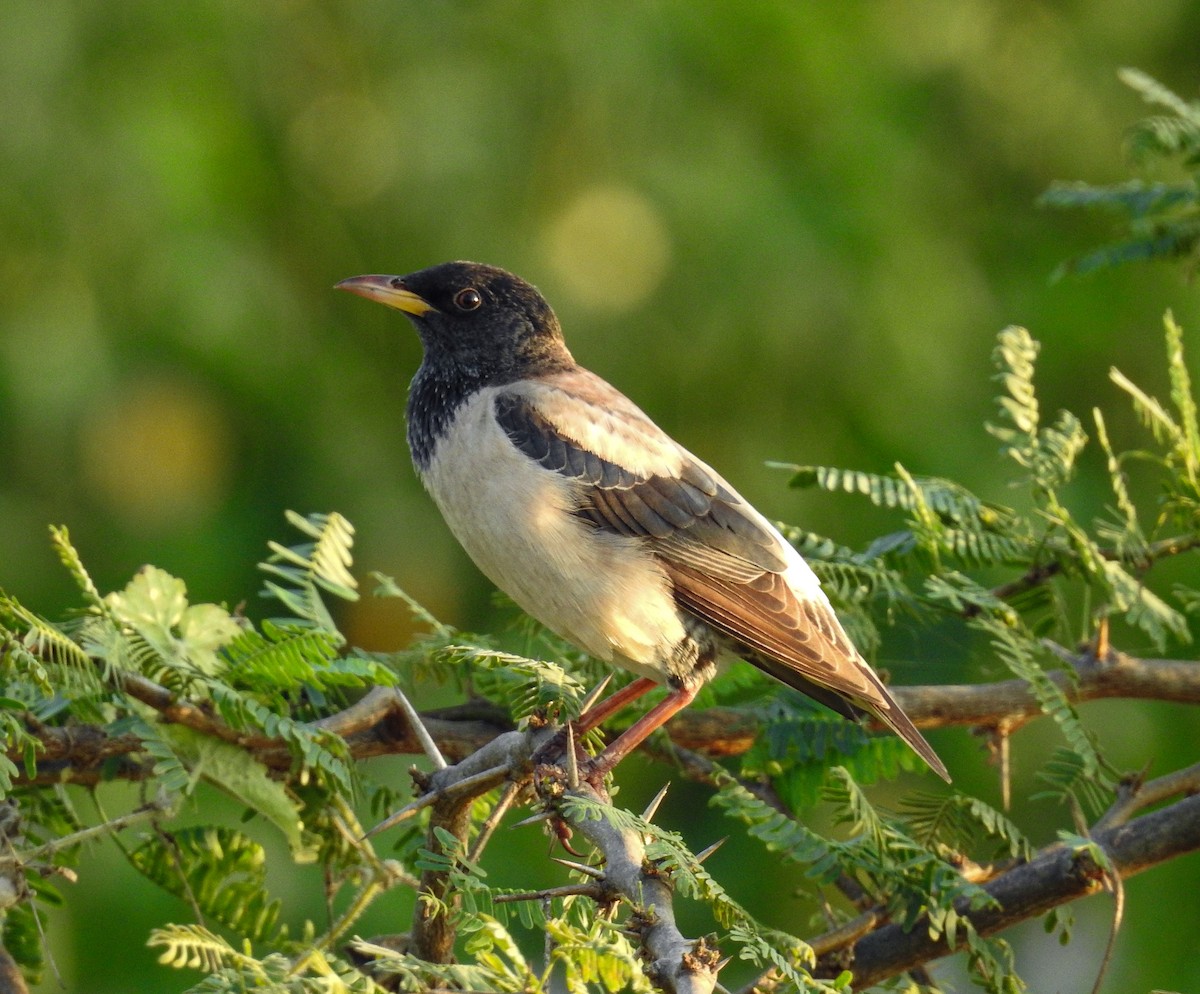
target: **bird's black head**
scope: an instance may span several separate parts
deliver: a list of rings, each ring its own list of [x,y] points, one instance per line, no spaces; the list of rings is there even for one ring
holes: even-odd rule
[[[375,275],[354,277],[340,282],[337,287],[402,310],[414,323],[424,347],[424,361],[413,380],[408,399],[408,440],[417,469],[425,471],[459,408],[480,389],[569,369],[575,364],[564,343],[557,318],[540,293],[527,282],[499,268],[468,262],[449,262],[402,277]]]
[[[434,368],[452,367],[476,386],[496,385],[569,367],[572,363],[555,314],[536,288],[504,269],[471,262],[448,262],[404,276],[361,276],[342,281],[338,287],[401,310],[413,321],[425,349],[425,365]]]

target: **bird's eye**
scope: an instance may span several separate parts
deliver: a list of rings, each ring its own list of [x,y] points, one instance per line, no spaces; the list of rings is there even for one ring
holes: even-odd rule
[[[480,307],[484,300],[481,295],[474,287],[468,287],[458,292],[453,298],[455,306],[462,311],[472,311]]]

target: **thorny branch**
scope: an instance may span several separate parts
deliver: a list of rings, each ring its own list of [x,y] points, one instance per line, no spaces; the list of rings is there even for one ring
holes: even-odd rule
[[[1073,653],[1053,647],[1069,668],[1048,673],[1073,703],[1103,698],[1150,699],[1200,704],[1200,662],[1141,658],[1110,649],[1099,657],[1089,652]],[[41,744],[34,778],[25,779],[23,756],[10,754],[22,772],[21,784],[69,782],[89,784],[112,778],[139,780],[150,775],[151,765],[141,757],[142,742],[134,735],[111,735],[93,726],[58,727],[46,725],[27,715],[26,728]],[[1014,730],[1042,713],[1026,682],[1015,679],[986,684],[891,687],[893,696],[918,727],[931,728],[951,725]],[[394,690],[379,686],[345,710],[310,724],[310,728],[341,735],[355,760],[390,754],[416,754],[424,751]],[[280,740],[237,732],[204,706],[182,700],[145,677],[126,677],[126,692],[156,709],[165,721],[179,723],[243,747],[272,770],[287,771],[294,757]],[[683,749],[709,757],[736,755],[748,750],[761,728],[757,715],[747,711],[720,707],[682,711],[667,728],[672,742]],[[422,713],[421,719],[436,744],[451,762],[461,760],[513,726],[502,708],[479,700],[458,707]],[[703,764],[684,763],[684,772],[704,780]]]
[[[604,854],[604,876],[600,884],[627,899],[634,909],[633,925],[647,961],[646,972],[650,980],[668,994],[710,994],[715,986],[720,953],[703,939],[689,940],[682,935],[675,921],[672,891],[667,880],[648,865],[643,838],[635,831],[619,829],[606,819],[570,818],[569,807],[562,809],[574,829]],[[597,803],[609,803],[584,781],[566,794]]]
[[[711,994],[715,986],[719,952],[703,940],[685,939],[675,922],[672,891],[667,880],[647,863],[644,841],[636,831],[619,829],[606,820],[580,816],[566,801],[572,797],[596,804],[608,804],[607,797],[585,782],[573,783],[559,767],[533,766],[533,759],[557,732],[549,727],[525,733],[512,732],[499,736],[464,761],[419,779],[433,811],[427,841],[432,851],[439,852],[435,826],[449,831],[465,846],[469,826],[468,815],[472,801],[507,780],[511,784],[531,783],[545,806],[603,854],[602,869],[593,869],[591,883],[556,889],[552,893],[588,894],[603,903],[624,899],[633,909],[629,925],[644,952],[647,977],[668,994]],[[451,962],[456,935],[451,916],[436,911],[439,906],[453,901],[448,872],[428,869],[421,879],[422,898],[415,912],[411,949],[419,958],[436,963]]]
[[[513,788],[531,775],[531,758],[547,732],[515,732],[502,709],[482,701],[420,716],[436,746],[457,765],[435,771],[423,784],[433,812],[431,822],[466,842],[471,801],[507,780]],[[710,992],[715,985],[718,953],[703,943],[685,939],[674,923],[669,886],[643,866],[644,847],[635,833],[621,833],[604,820],[575,820],[571,826],[605,854],[604,877],[590,886],[595,893],[619,895],[640,911],[634,917],[652,980],[665,990]],[[1115,804],[1094,826],[1092,838],[1108,855],[1120,879],[1200,846],[1200,795],[1199,764],[1147,783],[1133,778],[1120,786]],[[999,909],[961,910],[984,936],[1101,888],[1105,875],[1084,852],[1057,846],[992,878],[985,887],[999,901]],[[1050,674],[1072,702],[1115,696],[1200,703],[1200,663],[1139,658],[1104,647],[1103,651],[1074,653],[1052,646],[1069,668]],[[821,968],[836,976],[850,956],[857,987],[866,987],[953,951],[919,927],[906,932],[889,923],[881,910],[867,907],[852,923],[813,940]],[[110,735],[92,726],[50,727],[29,715],[25,727],[41,744],[35,775],[19,783],[96,782],[102,778],[144,779],[152,771],[136,735]],[[898,702],[920,727],[959,725],[1015,728],[1041,713],[1025,682],[1010,680],[984,685],[892,688]],[[377,687],[353,705],[309,727],[342,736],[354,758],[424,751],[395,690]],[[712,782],[717,770],[709,757],[737,754],[749,747],[759,729],[754,715],[729,709],[684,712],[671,724],[671,753],[687,777]],[[124,679],[124,689],[163,718],[241,746],[274,771],[291,768],[293,757],[281,741],[232,729],[206,706],[182,699],[142,676]],[[455,937],[447,916],[428,913],[440,903],[453,902],[447,875],[428,871],[420,886],[431,900],[418,904],[411,947],[422,959],[445,963],[451,956]],[[1136,817],[1145,808],[1181,797],[1170,806]],[[570,791],[591,791],[581,783]]]
[[[1107,872],[1087,850],[1057,844],[1042,851],[1032,861],[1019,865],[988,882],[983,888],[996,900],[995,906],[973,911],[962,905],[958,910],[984,936],[992,935],[1052,908],[1103,890]],[[1129,822],[1093,831],[1089,838],[1105,852],[1113,872],[1122,880],[1169,859],[1200,849],[1200,795],[1194,795]],[[815,976],[833,977],[839,975],[848,957],[852,963],[854,990],[864,989],[955,951],[947,946],[944,936],[931,937],[928,929],[919,924],[906,931],[896,924],[885,924],[856,939],[850,946],[816,942],[826,950],[818,960]]]

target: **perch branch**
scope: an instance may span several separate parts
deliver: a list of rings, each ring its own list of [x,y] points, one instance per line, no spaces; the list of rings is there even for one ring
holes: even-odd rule
[[[594,885],[627,899],[634,909],[632,926],[640,942],[646,961],[646,973],[651,982],[668,994],[711,994],[715,987],[720,953],[703,939],[689,940],[682,935],[675,921],[671,889],[667,880],[648,863],[643,838],[635,830],[618,828],[607,819],[580,815],[582,809],[551,799],[568,824],[604,855],[604,877]],[[608,802],[585,781],[560,796],[580,799],[585,805],[604,804]],[[539,777],[539,787],[545,791],[546,781]]]
[[[426,846],[433,854],[442,854],[445,849],[435,829],[448,830],[465,849],[471,824],[470,813],[473,801],[508,779],[515,781],[526,778],[532,772],[531,756],[553,730],[547,729],[530,733],[512,732],[499,736],[458,764],[437,770],[427,778],[425,796],[434,798]],[[443,906],[454,900],[449,872],[437,869],[426,869],[422,874],[417,905],[414,911],[412,934],[413,952],[420,958],[433,963],[452,962],[456,931]]]
[[[1098,655],[1049,646],[1071,668],[1047,674],[1073,703],[1103,698],[1151,699],[1200,704],[1200,662],[1139,658],[1110,648]],[[26,728],[41,744],[33,777],[28,776],[20,749],[8,753],[20,771],[15,782],[23,785],[62,782],[93,784],[105,779],[141,780],[149,776],[153,766],[140,755],[142,744],[135,735],[111,736],[95,726],[51,727],[26,714]],[[1024,681],[1016,679],[976,685],[892,686],[891,693],[918,727],[968,726],[1012,730],[1041,714],[1037,702]],[[353,759],[426,751],[394,688],[376,687],[347,709],[310,723],[309,728],[342,736]],[[745,753],[760,731],[760,720],[752,712],[720,707],[683,711],[667,726],[671,741],[677,748],[673,757],[689,779],[709,780],[707,758]],[[234,730],[202,704],[182,700],[162,686],[138,675],[125,675],[123,685],[128,694],[156,709],[165,721],[179,723],[243,747],[272,770],[291,770],[295,757],[280,740]],[[474,700],[458,707],[426,712],[420,716],[432,742],[452,762],[460,761],[512,728],[510,717],[497,705]],[[669,751],[651,741],[643,747],[666,756]]]

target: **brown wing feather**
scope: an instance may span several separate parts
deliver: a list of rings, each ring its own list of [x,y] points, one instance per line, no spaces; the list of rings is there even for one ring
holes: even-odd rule
[[[499,394],[495,403],[495,417],[516,448],[547,469],[574,480],[580,486],[577,513],[601,529],[644,539],[671,580],[679,606],[737,644],[755,666],[849,718],[870,712],[894,730],[943,777],[949,779],[943,765],[851,643],[812,579],[816,597],[798,596],[783,574],[792,567],[778,534],[718,476],[677,445],[609,384],[579,369]]]
[[[946,767],[855,649],[826,603],[796,598],[779,575],[767,573],[748,583],[727,582],[668,559],[663,563],[675,586],[677,601],[711,626],[752,651],[746,658],[763,671],[849,718],[868,712],[892,729],[943,779],[950,780]]]
[[[763,573],[749,582],[727,582],[683,563],[664,558],[663,564],[672,580],[680,604],[737,643],[778,661],[809,683],[816,683],[861,705],[884,705],[886,700],[877,679],[867,670],[827,607],[816,602],[797,600],[779,574]]]

